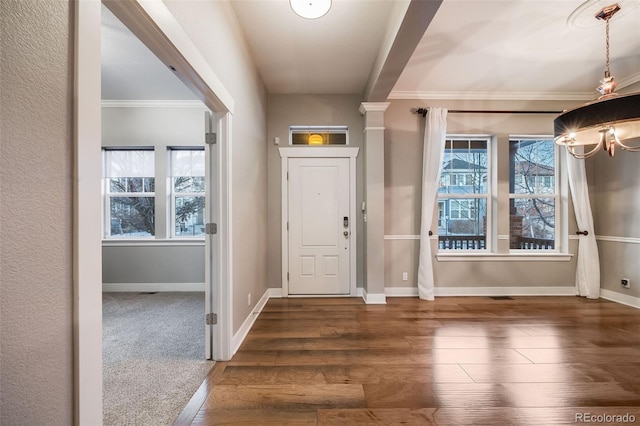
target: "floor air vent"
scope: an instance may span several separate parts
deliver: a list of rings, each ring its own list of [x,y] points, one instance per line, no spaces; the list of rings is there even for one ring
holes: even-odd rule
[[[490,296],[489,298],[493,300],[515,300],[512,297],[508,296]]]

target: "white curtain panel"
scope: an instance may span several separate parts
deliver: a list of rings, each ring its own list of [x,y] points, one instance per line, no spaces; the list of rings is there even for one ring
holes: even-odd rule
[[[420,239],[420,248],[418,274],[418,284],[419,298],[425,300],[434,300],[434,283],[433,260],[429,232],[432,222],[434,208],[436,201],[443,159],[446,136],[446,125],[447,109],[441,108],[429,108],[425,123],[425,129],[423,155],[422,194],[422,205]]]
[[[569,184],[574,207],[577,225],[580,231],[587,231],[589,235],[579,235],[579,241],[575,282],[578,295],[592,299],[597,299],[600,295],[600,277],[599,254],[594,229],[592,213],[589,197],[585,165],[585,161],[575,158],[565,150],[567,159],[567,167]]]

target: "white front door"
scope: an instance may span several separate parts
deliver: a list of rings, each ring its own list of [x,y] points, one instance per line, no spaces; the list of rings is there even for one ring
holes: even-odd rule
[[[289,259],[289,295],[348,295],[350,291],[350,248],[351,226],[355,226],[354,219],[350,217],[350,158],[289,158],[288,203],[289,230],[288,235]]]

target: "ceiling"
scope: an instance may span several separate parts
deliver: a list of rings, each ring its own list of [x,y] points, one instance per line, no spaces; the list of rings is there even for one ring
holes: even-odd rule
[[[335,0],[328,14],[318,20],[307,20],[294,14],[286,0],[231,0],[231,4],[250,47],[254,60],[269,93],[280,94],[367,94],[367,88],[378,76],[374,70],[382,64],[395,72],[385,74],[392,80],[386,93],[390,98],[499,99],[590,99],[596,96],[595,88],[603,75],[605,63],[605,24],[592,17],[596,11],[614,1],[592,0],[582,6],[584,11],[568,22],[570,14],[583,3],[579,0],[443,0],[440,6],[438,0]],[[114,17],[103,7],[103,99],[193,100],[197,98]],[[611,48],[611,71],[622,88],[640,81],[640,6],[640,0],[619,0],[622,9],[610,22]],[[416,9],[407,8],[410,3],[429,3],[437,10],[432,20],[412,15]],[[419,31],[419,37],[406,37],[412,30]],[[403,50],[408,51],[407,55],[393,55]],[[203,0],[164,0],[186,2]]]
[[[197,96],[183,84],[174,74],[103,5],[102,11],[101,46],[101,60],[102,100],[155,100],[197,100]]]

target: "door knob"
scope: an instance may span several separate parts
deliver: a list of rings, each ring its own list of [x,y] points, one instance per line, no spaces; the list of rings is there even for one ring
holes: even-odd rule
[[[344,231],[343,234],[345,237],[348,237],[349,233],[349,231]]]

